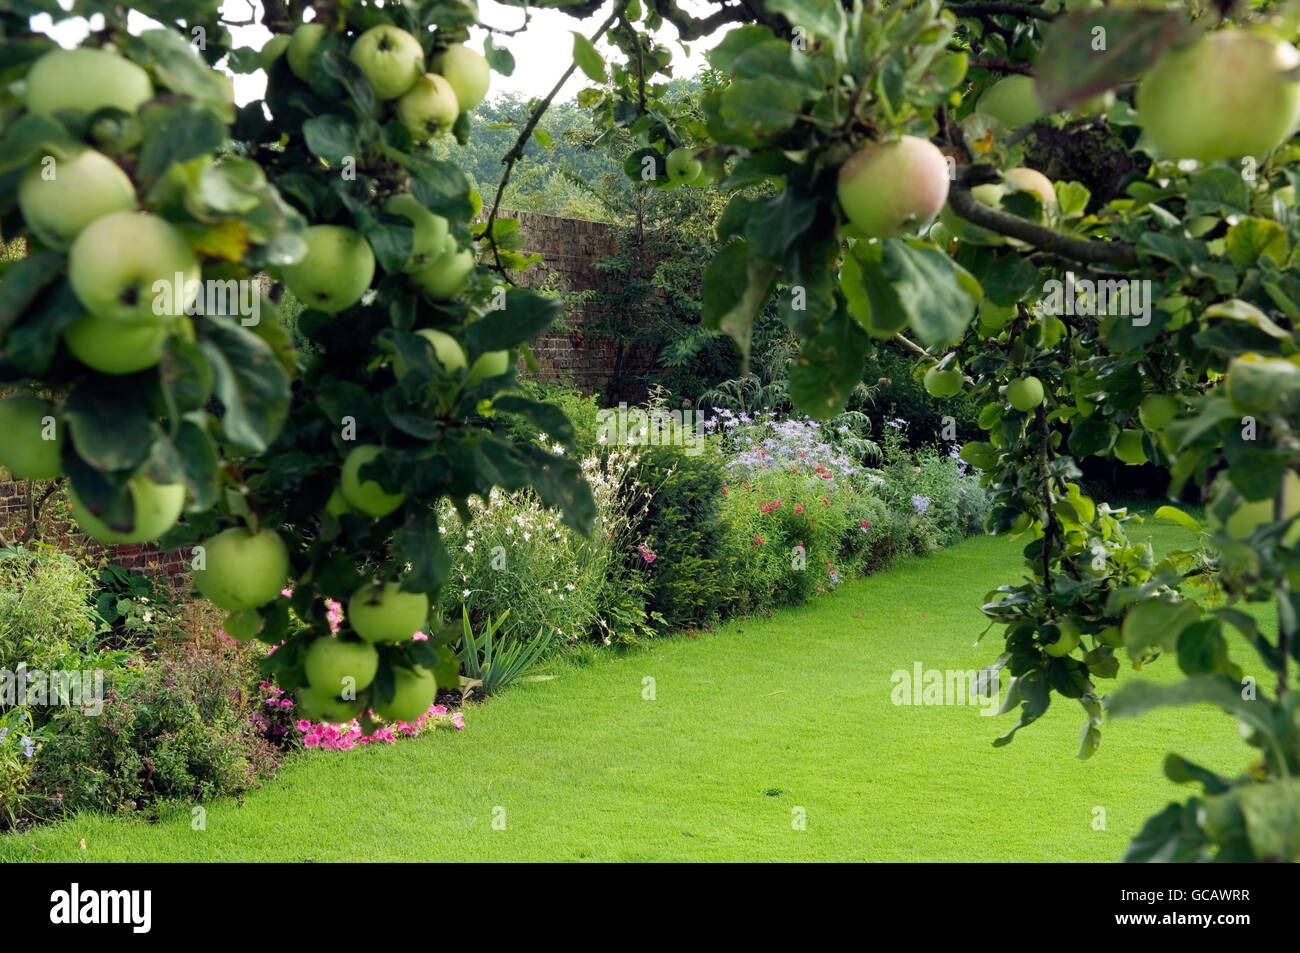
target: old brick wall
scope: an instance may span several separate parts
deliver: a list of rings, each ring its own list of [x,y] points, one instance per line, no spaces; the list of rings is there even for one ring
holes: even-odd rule
[[[183,552],[164,552],[152,545],[125,545],[104,547],[79,535],[75,543],[88,554],[103,553],[111,563],[142,572],[165,574],[174,585],[188,586],[189,563]],[[10,542],[25,540],[35,529],[28,525],[27,495],[29,486],[36,500],[40,500],[51,484],[39,482],[16,481],[0,468],[0,534]],[[40,539],[53,545],[70,546],[74,543],[62,530],[63,525],[62,514],[56,511],[58,497],[45,502],[39,520],[44,528]]]
[[[525,237],[524,252],[541,254],[543,262],[533,265],[519,280],[523,286],[543,285],[552,274],[558,275],[562,289],[567,292],[598,290],[603,282],[618,281],[617,276],[600,271],[596,263],[617,252],[619,227],[612,224],[561,218],[532,212],[509,211],[503,209],[501,215],[519,220],[521,234]],[[538,378],[572,385],[585,393],[601,394],[614,375],[617,352],[617,343],[606,339],[593,339],[582,332],[583,321],[598,314],[599,301],[589,300],[579,303],[566,317],[566,328],[542,333],[531,343],[539,365]]]

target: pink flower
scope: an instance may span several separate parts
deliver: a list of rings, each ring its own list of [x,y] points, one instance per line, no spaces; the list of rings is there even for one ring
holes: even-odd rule
[[[824,497],[823,499],[823,503],[828,506],[830,505],[828,497]]]
[[[453,725],[459,730],[464,730],[465,726],[463,720],[463,714],[460,712],[456,712],[451,717]]]
[[[796,504],[795,510],[796,514],[802,514],[803,510],[802,504]]]
[[[756,533],[756,540],[758,545],[763,545],[763,541],[760,535],[759,537]]]
[[[287,587],[281,590],[281,595],[285,597],[291,597],[293,594],[293,589]]]
[[[418,631],[413,635],[412,639],[418,641],[427,641],[429,637],[425,633]]]

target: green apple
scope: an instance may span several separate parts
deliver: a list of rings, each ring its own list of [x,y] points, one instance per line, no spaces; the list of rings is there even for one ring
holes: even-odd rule
[[[693,187],[698,188],[705,188],[714,182],[714,177],[710,170],[701,162],[701,169],[698,175],[693,178],[688,184]]]
[[[62,331],[62,338],[70,353],[82,364],[103,374],[118,375],[137,373],[158,363],[173,332],[170,324],[146,325],[130,325],[86,314]]]
[[[263,529],[254,534],[244,527],[232,527],[203,542],[204,568],[194,570],[194,583],[201,595],[217,606],[230,612],[254,609],[275,600],[284,588],[290,574],[289,554],[283,539],[273,530]]]
[[[415,333],[430,342],[434,349],[436,357],[448,374],[453,374],[467,367],[467,360],[464,350],[456,338],[445,332],[433,329],[421,329]]]
[[[1207,518],[1210,525],[1216,529],[1225,528],[1232,539],[1239,541],[1246,539],[1260,526],[1274,522],[1274,502],[1271,498],[1257,501],[1243,501],[1230,515],[1225,526],[1215,517],[1213,506],[1207,509]],[[1288,470],[1285,479],[1286,505],[1285,516],[1289,518],[1300,512],[1300,478],[1294,470]],[[1211,487],[1213,501],[1227,492],[1229,483],[1226,473],[1221,473],[1214,481]],[[1300,519],[1288,532],[1283,542],[1292,547],[1300,540]]]
[[[1207,33],[1186,47],[1165,52],[1140,82],[1135,101],[1145,131],[1164,157],[1208,162],[1243,156],[1262,156],[1272,151],[1294,131],[1300,103],[1300,84],[1286,74],[1300,65],[1300,53],[1290,43],[1260,34],[1231,29]]]
[[[1148,459],[1143,447],[1143,431],[1139,429],[1123,429],[1117,439],[1114,449],[1114,457],[1129,465],[1140,465],[1146,463]]]
[[[666,173],[670,182],[675,186],[692,183],[692,181],[703,173],[703,164],[695,156],[695,151],[686,147],[679,147],[669,152],[666,161]]]
[[[429,265],[412,275],[412,280],[434,300],[452,300],[464,290],[475,265],[474,253],[472,249],[457,251],[454,240],[449,240],[447,250]]]
[[[128,532],[114,530],[92,513],[83,503],[70,484],[67,489],[72,516],[83,532],[98,542],[106,544],[129,544],[155,540],[173,526],[178,520],[183,509],[186,491],[184,484],[155,484],[142,475],[137,475],[128,481],[128,489],[134,505],[133,526]]]
[[[137,206],[134,185],[124,171],[110,159],[95,150],[85,149],[71,158],[48,165],[37,163],[24,174],[18,187],[18,203],[25,221],[36,237],[51,248],[66,250],[80,231],[95,220],[110,213],[135,210]]]
[[[296,709],[305,719],[335,724],[348,723],[361,713],[362,699],[344,700],[330,694],[328,690],[318,689],[312,686],[302,686],[295,692]]]
[[[25,101],[28,111],[40,115],[49,115],[65,110],[91,112],[111,106],[133,115],[143,103],[153,97],[154,91],[148,74],[138,65],[109,50],[88,48],[54,50],[39,57],[28,71]]]
[[[1037,98],[1033,78],[1022,75],[1011,75],[995,83],[984,92],[976,102],[975,111],[996,118],[1009,129],[1014,129],[1029,123],[1043,115],[1044,111]]]
[[[1081,634],[1079,627],[1069,620],[1059,620],[1056,624],[1059,631],[1059,637],[1053,642],[1044,647],[1045,652],[1049,655],[1056,657],[1063,657],[1070,654],[1079,645]]]
[[[386,703],[379,703],[374,706],[374,712],[386,721],[413,723],[428,712],[436,698],[437,688],[436,679],[432,673],[417,666],[414,670],[400,668],[394,669],[395,692],[394,697]]]
[[[407,93],[424,71],[424,51],[417,39],[405,30],[385,23],[368,29],[354,42],[349,57],[362,71],[368,80],[377,99],[389,101]]]
[[[285,53],[291,42],[291,36],[284,34],[276,34],[269,40],[259,53],[259,64],[263,70],[269,73],[277,60]]]
[[[325,35],[326,30],[323,24],[314,22],[299,25],[294,31],[287,48],[287,57],[291,71],[301,80],[306,82],[309,80],[311,56]]]
[[[426,626],[429,612],[428,595],[402,591],[398,583],[390,582],[383,585],[366,585],[352,594],[347,607],[347,619],[353,630],[367,642],[395,643],[408,641]]]
[[[1033,376],[1025,376],[1012,381],[1007,385],[1006,394],[1008,400],[1014,409],[1023,412],[1031,411],[1040,405],[1044,398],[1044,389],[1040,380]]]
[[[304,670],[312,687],[318,690],[341,694],[346,686],[358,692],[368,688],[377,673],[379,658],[376,649],[368,643],[326,636],[317,639],[309,645],[304,655]],[[355,680],[349,687],[345,680],[349,678]]]
[[[423,270],[440,258],[446,249],[449,236],[449,224],[447,219],[428,210],[414,196],[407,193],[391,195],[384,205],[384,211],[407,218],[413,225],[413,240],[412,253],[403,267],[403,272],[414,273]]]
[[[1148,394],[1141,402],[1139,406],[1139,418],[1143,426],[1154,432],[1160,431],[1177,413],[1180,408],[1180,404],[1177,398],[1167,394]]]
[[[144,212],[120,211],[100,217],[81,230],[72,244],[68,259],[68,279],[78,299],[91,315],[129,325],[163,325],[192,305],[200,290],[201,265],[180,232],[161,218]],[[173,295],[172,288],[179,287],[181,294]]]
[[[837,193],[840,204],[848,220],[868,237],[888,238],[914,231],[928,224],[945,204],[949,187],[949,169],[943,154],[927,140],[912,136],[904,136],[899,139],[869,144],[849,159],[839,170]]]
[[[941,370],[936,365],[929,368],[924,375],[924,385],[927,392],[931,396],[943,398],[954,396],[962,390],[963,376],[960,370],[956,369]]]
[[[447,132],[454,124],[460,111],[460,107],[454,89],[444,77],[433,73],[426,73],[418,78],[414,86],[396,101],[397,118],[405,125],[417,143],[426,142]]]
[[[1004,329],[1017,316],[1018,310],[1015,305],[1005,306],[994,304],[989,298],[982,298],[977,310],[980,332],[988,336],[994,335]]]
[[[342,468],[340,488],[345,499],[352,507],[369,516],[379,518],[389,515],[403,504],[405,497],[403,493],[392,494],[385,492],[378,482],[372,479],[361,480],[359,472],[363,467],[381,455],[382,450],[378,445],[366,444],[352,449],[345,460]]]
[[[454,44],[436,56],[431,68],[446,79],[454,91],[461,111],[472,111],[483,101],[489,89],[491,73],[489,64],[483,56],[461,44]]]
[[[357,303],[369,288],[375,272],[375,257],[365,238],[353,229],[334,225],[320,225],[308,227],[302,235],[308,247],[306,253],[298,263],[281,267],[281,275],[288,289],[309,308],[328,313],[337,313]]]
[[[62,476],[61,453],[63,442],[63,425],[57,421],[56,408],[51,402],[23,395],[0,398],[0,434],[4,435],[0,443],[0,463],[13,477],[24,480],[54,480]]]
[[[335,487],[326,503],[325,512],[330,515],[337,517],[351,511],[351,507],[342,493],[340,488]]]
[[[469,370],[468,380],[471,385],[476,384],[483,379],[500,376],[508,372],[509,366],[509,352],[504,350],[486,352],[479,356]]]

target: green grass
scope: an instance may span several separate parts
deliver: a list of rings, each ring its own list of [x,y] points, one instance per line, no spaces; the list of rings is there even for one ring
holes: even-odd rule
[[[977,538],[925,559],[910,560],[887,573],[846,584],[830,597],[707,634],[663,640],[641,653],[558,667],[553,680],[520,684],[466,715],[467,729],[344,753],[311,752],[292,759],[277,779],[244,800],[206,804],[206,830],[192,831],[189,806],[173,807],[158,824],[85,816],[0,839],[0,860],[182,861],[489,860],[667,860],[1113,861],[1148,814],[1191,792],[1165,781],[1160,763],[1172,744],[1187,757],[1234,775],[1249,758],[1232,719],[1214,710],[1176,710],[1104,725],[1101,749],[1089,762],[1074,759],[1083,715],[1074,702],[1057,704],[1006,748],[990,746],[1016,716],[982,717],[978,708],[892,705],[890,674],[898,669],[976,669],[997,655],[997,641],[971,645],[983,626],[977,607],[990,587],[1019,577],[1018,542]],[[1177,674],[1173,659],[1162,659],[1142,675],[1171,681]],[[1178,530],[1156,528],[1158,545],[1178,540]],[[806,813],[806,831],[792,829],[796,808]],[[642,699],[645,678],[654,678],[655,700]],[[505,829],[493,827],[494,810],[504,811]]]

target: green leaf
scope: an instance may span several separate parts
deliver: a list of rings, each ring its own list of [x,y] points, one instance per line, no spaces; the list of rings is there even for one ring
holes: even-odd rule
[[[1043,46],[1035,59],[1035,88],[1041,104],[1052,110],[1067,109],[1139,75],[1158,59],[1161,52],[1183,33],[1183,16],[1177,11],[1124,6],[1077,10],[1060,15],[1044,29]],[[1103,34],[1106,41],[1103,49],[1096,48],[1095,37]]]
[[[1286,263],[1288,245],[1285,230],[1276,222],[1259,218],[1246,218],[1231,226],[1226,234],[1226,248],[1230,259],[1237,268],[1243,270],[1252,265],[1263,255],[1268,255],[1279,265]]]
[[[1135,605],[1128,611],[1122,626],[1123,640],[1131,660],[1137,662],[1144,658],[1153,646],[1169,650],[1174,648],[1179,634],[1183,629],[1200,618],[1200,608],[1192,601],[1174,602],[1157,599],[1149,599]]]
[[[434,596],[446,578],[451,566],[451,560],[440,534],[435,510],[430,508],[423,511],[411,511],[403,524],[394,534],[394,542],[399,553],[411,566],[410,572],[403,580],[403,590],[421,592]]]
[[[722,331],[732,338],[741,353],[744,366],[748,366],[753,321],[769,298],[775,283],[775,270],[758,262],[751,257],[748,244],[738,240],[725,247],[714,256],[704,273],[701,312],[702,321],[706,327]]]
[[[1143,681],[1131,681],[1120,687],[1111,698],[1108,710],[1111,717],[1126,718],[1139,716],[1159,707],[1210,704],[1236,716],[1269,738],[1274,738],[1274,728],[1268,704],[1257,699],[1245,699],[1240,684],[1229,678],[1219,676],[1197,675],[1172,685],[1160,685]]]
[[[487,312],[483,317],[469,326],[466,338],[468,356],[471,361],[484,352],[509,348],[530,340],[539,333],[549,328],[561,317],[563,310],[561,302],[530,290],[512,287],[506,292],[504,308]]]
[[[1177,507],[1170,505],[1162,505],[1154,513],[1152,518],[1158,520],[1166,520],[1177,524],[1192,533],[1199,535],[1204,531],[1202,525],[1194,517]]]
[[[577,31],[571,31],[573,36],[573,60],[592,81],[603,84],[607,78],[605,61],[592,42]]]
[[[819,208],[817,197],[788,188],[775,198],[755,203],[750,209],[745,230],[745,237],[753,254],[769,264],[780,264],[791,245],[801,240],[816,216]]]
[[[993,747],[1001,747],[1013,741],[1017,731],[1041,717],[1049,706],[1051,697],[1047,679],[1043,671],[1039,668],[1015,680],[1020,701],[1020,716],[1016,724],[1007,732],[993,742]]]
[[[1166,754],[1164,769],[1166,776],[1175,783],[1200,783],[1207,794],[1220,794],[1229,790],[1230,784],[1217,774],[1174,753]]]
[[[145,144],[140,154],[138,177],[147,183],[162,175],[170,166],[219,150],[226,141],[226,127],[219,117],[207,108],[192,102],[184,102],[168,109],[160,121],[157,117],[157,110],[146,110]]]
[[[1149,818],[1130,843],[1123,858],[1124,862],[1182,862],[1203,861],[1208,859],[1208,839],[1200,825],[1200,802],[1195,798],[1184,805],[1171,803],[1165,809]]]
[[[891,239],[884,242],[881,265],[883,275],[893,288],[910,324],[924,345],[929,347],[953,344],[962,337],[974,314],[975,301],[963,286],[956,267],[947,255],[927,247],[914,247],[903,240]]]
[[[309,119],[303,123],[302,129],[304,140],[309,150],[315,155],[334,165],[341,165],[346,157],[357,157],[361,150],[357,128],[354,122],[347,117],[332,112]]]
[[[1257,860],[1291,862],[1300,858],[1300,782],[1292,777],[1244,785],[1236,789],[1241,812],[1244,818],[1248,838]]]
[[[826,419],[843,411],[854,388],[861,382],[864,360],[870,342],[866,334],[841,303],[833,313],[817,337],[806,343],[800,355],[793,360],[789,373],[789,395],[796,408],[816,419]]]
[[[4,336],[0,357],[4,362],[20,369],[27,375],[43,374],[49,367],[56,352],[60,332],[83,316],[86,312],[66,279],[42,295],[28,308],[26,319]],[[0,282],[0,295],[4,294],[6,282]]]
[[[492,71],[508,77],[513,74],[516,64],[515,59],[508,49],[496,45],[490,34],[484,41],[484,55],[487,60]]]
[[[766,6],[769,11],[782,14],[793,25],[805,28],[816,36],[832,40],[841,37],[847,29],[847,22],[844,9],[838,3],[829,3],[824,0],[767,0]]]
[[[101,473],[120,472],[133,474],[149,456],[154,437],[154,427],[147,391],[139,386],[133,387],[124,386],[124,378],[95,375],[84,379],[70,395],[64,407],[70,437],[79,457]]]
[[[232,322],[210,318],[200,348],[213,369],[215,395],[223,404],[222,429],[226,439],[242,448],[255,453],[265,451],[278,434],[287,416],[290,396],[289,380],[273,350],[263,339]]]

